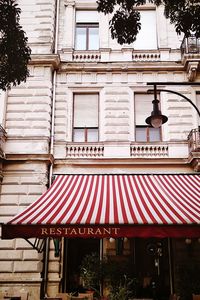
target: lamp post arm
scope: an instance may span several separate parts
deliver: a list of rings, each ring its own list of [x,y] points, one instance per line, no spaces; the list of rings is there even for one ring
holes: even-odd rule
[[[198,115],[200,119],[200,111],[194,103],[187,97],[182,94],[172,90],[164,89],[157,89],[156,91],[159,92],[169,92],[177,95],[183,98],[187,101],[194,107],[198,114]],[[154,90],[150,89],[147,91],[147,93],[152,92],[154,92],[155,94],[155,88]]]

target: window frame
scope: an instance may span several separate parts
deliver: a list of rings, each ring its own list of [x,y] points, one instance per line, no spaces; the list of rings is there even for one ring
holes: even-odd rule
[[[161,127],[156,129],[158,129],[160,139],[157,141],[151,141],[150,138],[150,129],[154,127],[151,126],[139,125],[135,125],[135,140],[136,142],[147,143],[145,142],[150,143],[155,143],[162,142],[162,132]],[[144,141],[138,141],[136,135],[137,137],[137,128],[142,128],[146,129],[145,132],[146,132],[145,137],[146,135],[146,140]]]
[[[75,46],[75,50],[77,51],[81,51],[81,50],[77,49],[77,29],[80,28],[86,29],[86,49],[82,49],[83,52],[84,51],[91,51],[94,49],[90,49],[89,44],[90,46],[90,38],[91,40],[90,33],[90,29],[93,28],[99,29],[99,23],[76,23],[76,29]],[[99,42],[98,45],[97,49],[99,49]],[[99,38],[99,33],[98,36]]]

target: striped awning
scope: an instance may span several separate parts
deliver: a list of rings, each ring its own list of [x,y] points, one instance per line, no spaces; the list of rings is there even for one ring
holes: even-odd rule
[[[200,237],[200,175],[179,175],[58,175],[50,189],[45,192],[38,200],[33,203],[7,223],[2,225],[2,238],[26,237],[59,237],[63,236],[70,237],[123,237],[121,236],[132,237],[136,236],[145,237],[149,236],[164,237]]]

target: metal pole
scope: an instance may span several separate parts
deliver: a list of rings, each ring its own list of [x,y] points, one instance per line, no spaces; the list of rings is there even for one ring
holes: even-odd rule
[[[104,261],[103,260],[103,239],[100,239],[100,262]],[[100,286],[100,295],[103,296],[103,282],[101,279]]]
[[[169,238],[167,239],[168,247],[168,252],[169,268],[169,272],[170,288],[170,293],[172,294],[174,293],[173,286],[173,276],[172,267],[172,263],[171,248],[171,239]]]
[[[200,117],[200,112],[196,105],[187,97],[184,95],[178,92],[172,90],[166,89],[157,89],[156,91],[159,92],[157,91],[162,92],[169,92],[177,95],[183,98],[187,101],[194,107],[197,112],[199,117]],[[149,92],[153,92],[155,96],[155,87],[155,85],[153,90],[151,89],[148,90],[147,93]]]

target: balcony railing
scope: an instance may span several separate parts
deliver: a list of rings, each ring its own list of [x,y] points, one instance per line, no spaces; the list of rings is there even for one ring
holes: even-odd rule
[[[199,152],[200,150],[200,128],[196,128],[198,129],[192,129],[188,136],[188,141],[189,153],[194,152]]]
[[[100,143],[72,143],[67,145],[66,148],[66,157],[69,159],[92,159],[111,158],[110,153],[109,151],[109,156],[107,150],[111,151],[106,148],[107,146],[106,142],[104,143],[98,142]],[[166,158],[169,156],[168,145],[166,144],[158,144],[150,143],[152,144],[134,143],[130,143],[132,144],[128,146],[130,150],[129,155],[128,154],[126,158]],[[120,148],[118,144],[118,149],[119,155],[120,153]],[[114,158],[116,154],[112,157],[113,158]],[[109,145],[108,143],[108,149],[109,147],[110,143]],[[121,157],[120,155],[118,156]]]
[[[196,38],[194,35],[190,35],[192,36],[186,38],[186,36],[183,40],[181,46],[181,51],[182,55],[185,54],[199,54],[200,52],[200,38]]]
[[[66,156],[69,158],[99,158],[104,156],[104,147],[102,144],[98,143],[96,144],[88,143],[74,144],[76,143],[69,145],[67,145],[66,150]]]
[[[146,158],[161,158],[168,157],[169,153],[168,152],[168,145],[164,145],[160,144],[161,145],[149,144],[132,144],[131,147],[131,157]]]

